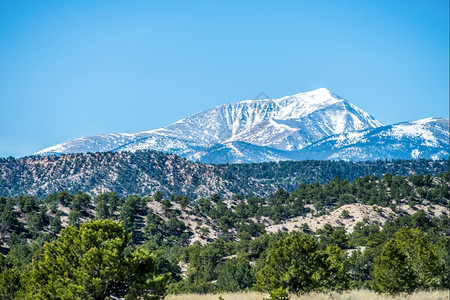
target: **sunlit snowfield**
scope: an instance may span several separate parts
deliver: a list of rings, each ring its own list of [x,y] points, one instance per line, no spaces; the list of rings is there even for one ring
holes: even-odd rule
[[[291,295],[291,300],[348,300],[405,300],[450,300],[450,290],[444,291],[420,292],[414,294],[393,296],[382,295],[369,291],[361,291],[352,291],[340,294],[338,293],[330,293],[322,294],[312,293],[298,296],[294,295]],[[261,300],[264,298],[268,298],[269,294],[263,294],[251,292],[249,293],[233,293],[211,294],[198,294],[176,295],[168,295],[165,300],[218,300],[220,294],[224,300]]]

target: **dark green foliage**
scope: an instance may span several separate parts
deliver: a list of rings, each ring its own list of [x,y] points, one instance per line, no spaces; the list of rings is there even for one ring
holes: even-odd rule
[[[26,218],[29,232],[31,233],[34,238],[37,238],[39,234],[43,229],[45,225],[45,215],[38,211],[39,212],[30,212],[26,214]]]
[[[20,211],[24,213],[29,213],[36,210],[37,208],[37,203],[36,205],[37,200],[36,198],[31,196],[19,195],[16,200]]]
[[[169,235],[175,236],[179,236],[185,231],[186,227],[184,223],[180,221],[175,217],[173,217],[168,220],[169,221],[164,222],[162,227],[166,234]]]
[[[226,261],[219,273],[217,280],[217,288],[221,291],[232,292],[236,292],[245,290],[251,288],[255,282],[255,278],[250,266],[248,258],[243,257],[235,257]]]
[[[73,210],[69,213],[68,218],[68,222],[69,226],[73,226],[78,228],[81,222],[81,212],[77,210]]]
[[[368,248],[363,251],[359,248],[353,251],[349,257],[348,261],[349,267],[349,272],[351,281],[354,288],[365,289],[370,289],[370,285],[372,278],[373,262],[374,258],[378,256],[381,252],[376,248]]]
[[[165,221],[150,210],[147,215],[146,242],[139,249],[155,252],[153,273],[157,275],[171,273],[170,277],[165,277],[171,285],[170,292],[192,292],[201,293],[235,291],[242,291],[253,287],[257,276],[258,280],[257,288],[273,292],[278,289],[289,289],[294,292],[344,290],[350,287],[367,288],[373,287],[377,290],[394,294],[398,289],[382,287],[381,281],[393,285],[404,285],[401,291],[408,291],[418,289],[444,287],[448,279],[449,259],[447,248],[449,238],[443,235],[447,227],[448,218],[435,219],[424,216],[420,211],[412,216],[406,216],[387,223],[381,232],[377,226],[358,223],[352,235],[347,235],[342,229],[326,226],[318,232],[318,241],[312,235],[279,233],[274,235],[263,234],[253,239],[244,239],[239,242],[225,242],[221,238],[204,246],[197,244],[188,247],[180,248],[175,242],[185,228],[183,223],[174,217]],[[30,277],[22,277],[23,269],[30,265],[32,256],[37,263],[42,260],[39,255],[45,235],[39,235],[40,243],[26,244],[22,238],[14,236],[10,241],[14,243],[9,253],[3,260],[7,262],[0,275],[0,282],[7,293],[4,298],[10,297],[23,298],[25,294],[21,289],[31,281]],[[427,255],[421,255],[420,260],[424,266],[433,266],[424,271],[415,272],[427,275],[422,278],[433,278],[430,284],[412,271],[415,267],[405,268],[400,267],[408,262],[407,256],[402,251],[414,245],[420,245],[424,241],[429,246],[428,240],[436,240],[436,246],[428,249]],[[402,235],[396,232],[405,224],[414,224],[427,233],[416,230],[418,234]],[[354,250],[348,259],[338,245],[347,244],[369,247],[363,251]],[[188,262],[187,278],[182,280],[179,260]],[[402,247],[393,247],[387,241],[401,235]],[[383,274],[392,274],[393,278],[383,279],[383,275],[377,275],[382,267],[392,270]],[[136,248],[128,247],[123,250],[124,257],[130,257]],[[50,218],[50,223],[58,225],[59,213]],[[138,283],[132,295],[139,295],[139,278],[133,278]],[[405,284],[408,279],[413,278],[413,283]],[[73,250],[74,241],[69,241],[70,247]],[[143,204],[137,199],[129,201]],[[64,253],[62,247],[57,253]],[[115,245],[115,250],[123,247]],[[378,264],[374,270],[374,260]]]
[[[180,266],[178,265],[178,261],[177,261],[172,257],[166,258],[167,254],[166,252],[165,254],[163,249],[161,249],[157,251],[154,251],[155,256],[156,254],[155,261],[155,274],[159,275],[162,274],[170,274],[170,279],[169,283],[174,283],[178,282],[182,279]]]
[[[319,249],[318,243],[312,236],[294,233],[284,239],[278,241],[268,255],[264,268],[258,272],[256,285],[257,289],[264,291],[270,291],[281,288],[286,288],[295,293],[300,293],[323,289],[328,290],[334,289],[341,290],[347,288],[349,280],[345,263],[345,257],[341,250],[337,247],[329,247],[324,251]]]
[[[119,201],[120,201],[115,192],[109,192],[111,193],[102,194],[98,195],[95,200],[96,204],[96,209],[95,207],[96,214],[96,218],[99,219],[108,219],[106,218],[116,219],[115,214],[117,210],[119,205]]]
[[[146,225],[144,228],[144,232],[147,238],[147,239],[151,239],[153,235],[154,236],[159,233],[159,228],[162,223],[163,223],[163,219],[154,213],[152,209],[148,209],[148,214],[146,218]]]
[[[395,238],[389,241],[384,247],[379,257],[375,259],[375,263],[373,273],[374,281],[372,286],[374,290],[381,292],[390,294],[404,292],[411,292],[417,289],[426,289],[438,287],[440,282],[439,273],[439,263],[432,245],[426,241],[424,234],[418,229],[408,229],[405,227],[398,231]]]
[[[162,202],[161,201],[163,198],[163,194],[162,192],[158,190],[159,191],[156,191],[153,195],[153,197],[154,201],[158,202]]]
[[[450,246],[450,236],[442,236],[438,241],[436,247],[436,257],[438,261],[438,277],[437,279],[439,283],[439,287],[443,289],[450,289],[450,250],[449,252]]]
[[[161,202],[164,210],[167,214],[168,210],[172,207],[172,204],[169,199],[163,199]]]
[[[17,293],[21,287],[20,281],[21,277],[21,271],[16,267],[15,267],[8,262],[6,257],[0,254],[0,299],[10,300],[15,299]]]
[[[60,214],[59,212],[54,215],[56,216],[50,217],[49,226],[49,230],[50,234],[54,237],[63,229],[62,224],[60,216]],[[70,213],[69,215],[69,223],[70,221]]]
[[[75,195],[72,201],[72,205],[71,206],[72,210],[76,210],[82,212],[80,211],[85,211],[89,206],[91,202],[91,198],[88,194],[78,191]]]
[[[327,245],[336,245],[340,247],[342,249],[347,249],[348,239],[344,227],[340,227],[336,228],[332,227],[331,225],[327,223],[323,228],[318,230],[317,232],[320,236],[319,237],[321,248],[325,249]]]
[[[8,198],[0,197],[0,232],[4,233],[7,232],[13,228],[17,227],[19,224],[19,222],[17,218],[17,213],[14,209],[14,206],[15,202],[13,198]]]
[[[196,293],[205,293],[214,291],[215,287],[210,282],[217,279],[218,273],[217,265],[219,267],[221,258],[227,256],[225,249],[223,240],[218,239],[206,247],[201,247],[195,244],[190,250],[188,255],[189,269],[188,267],[186,282],[187,284],[183,290]]]
[[[55,198],[57,202],[64,206],[68,206],[71,204],[74,197],[73,195],[66,191],[61,191],[55,195]]]
[[[142,205],[141,196],[132,195],[127,198],[127,200],[123,204],[120,211],[120,220],[123,222],[125,231],[129,233],[132,233],[136,228],[136,221],[138,214],[141,209],[143,209]]]
[[[112,221],[104,220],[82,224],[79,230],[72,227],[64,229],[57,241],[46,244],[44,252],[37,263],[33,264],[31,271],[24,276],[24,296],[29,299],[55,298],[66,299],[105,299],[109,297],[115,297],[126,296],[133,299],[143,296],[149,299],[160,299],[165,293],[166,276],[155,277],[154,272],[154,257],[140,249],[127,256],[123,254],[129,239],[125,233],[122,226]]]

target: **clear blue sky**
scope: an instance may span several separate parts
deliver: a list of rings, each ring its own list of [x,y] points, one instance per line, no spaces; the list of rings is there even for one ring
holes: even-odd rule
[[[189,115],[225,103],[254,98],[261,91],[274,98],[325,87],[347,99],[386,124],[434,116],[449,117],[449,0],[419,1],[220,1],[13,1],[1,0],[0,8],[0,156],[23,156],[52,145],[78,137],[107,132],[136,132],[162,127]]]

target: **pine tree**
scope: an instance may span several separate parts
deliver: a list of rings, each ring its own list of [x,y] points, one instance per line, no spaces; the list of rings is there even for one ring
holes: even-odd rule
[[[44,251],[38,262],[34,263],[31,271],[24,276],[22,281],[25,287],[22,297],[28,299],[105,299],[109,297],[121,297],[125,296],[129,299],[136,299],[140,297],[147,299],[160,299],[165,293],[165,287],[168,276],[156,276],[154,272],[154,256],[142,250],[137,250],[129,255],[124,254],[130,238],[125,232],[122,225],[110,220],[99,220],[82,224],[79,229],[69,227],[63,230],[60,237],[56,241],[48,243],[44,246]]]
[[[439,283],[439,267],[437,258],[434,251],[434,247],[430,243],[425,240],[425,235],[418,229],[409,229],[404,227],[396,233],[396,236],[385,245],[380,256],[375,261],[373,273],[374,282],[372,286],[374,290],[385,293],[393,294],[403,292],[411,292],[417,289],[427,289],[437,287]]]

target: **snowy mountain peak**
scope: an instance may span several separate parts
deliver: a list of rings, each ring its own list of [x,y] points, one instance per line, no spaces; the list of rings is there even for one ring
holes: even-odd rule
[[[308,92],[300,93],[293,95],[304,99],[304,101],[318,102],[319,103],[323,101],[326,101],[331,98],[340,99],[342,99],[341,98],[326,88],[318,88],[320,89],[313,90]]]
[[[439,117],[427,117],[429,118],[418,119],[420,120],[411,121],[412,123],[419,124],[426,124],[434,122],[444,122],[448,123],[448,121],[450,120]]]
[[[284,106],[288,103],[297,102],[297,103],[301,102],[316,103],[316,104],[320,103],[327,102],[333,99],[336,101],[344,101],[344,99],[336,95],[326,88],[319,88],[311,91],[299,93],[292,95],[279,98],[263,98],[251,99],[221,105],[216,107],[217,108],[233,105],[261,105],[265,103],[274,103],[278,105]]]
[[[362,110],[352,105],[324,88],[316,90],[276,99],[249,100],[221,105],[209,110],[195,114],[169,126],[155,131],[179,139],[186,139],[200,141],[208,145],[236,141],[240,141],[257,145],[271,147],[281,150],[290,150],[299,149],[317,140],[333,134],[381,126],[382,124]]]
[[[121,151],[143,149],[153,149],[161,151],[173,152],[181,154],[191,152],[193,145],[198,149],[202,147],[210,147],[216,144],[229,143],[238,141],[259,146],[270,147],[279,150],[297,150],[328,136],[345,132],[377,127],[383,125],[367,113],[334,94],[324,87],[315,90],[275,99],[249,100],[221,105],[211,109],[198,113],[176,122],[166,127],[133,134],[117,134],[116,139],[113,134],[99,135],[81,138],[51,147],[40,151],[35,154],[43,155],[50,153],[92,152],[117,150]]]
[[[35,155],[51,155],[55,154],[118,151],[154,150],[177,154],[190,160],[211,163],[275,161],[285,159],[299,159],[309,157],[305,151],[315,153],[319,150],[324,153],[329,153],[330,149],[346,147],[354,142],[359,143],[367,139],[366,134],[368,132],[377,137],[375,144],[391,143],[397,138],[403,141],[438,149],[443,145],[439,140],[449,136],[445,130],[448,126],[448,119],[430,118],[383,127],[381,123],[363,110],[325,88],[320,88],[315,90],[275,99],[263,99],[249,100],[221,105],[214,108],[191,115],[166,127],[137,133],[102,134],[80,138],[41,150]],[[356,152],[341,150],[346,154],[327,155],[328,159],[347,159]],[[433,150],[434,157],[448,156],[448,149],[441,153]],[[372,158],[371,153],[364,153],[357,157]],[[384,128],[381,135],[376,134],[380,128]],[[421,148],[415,152],[427,153]],[[390,158],[395,158],[398,154],[392,156],[386,155]]]

